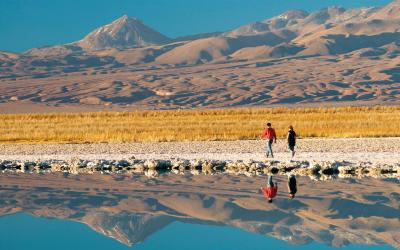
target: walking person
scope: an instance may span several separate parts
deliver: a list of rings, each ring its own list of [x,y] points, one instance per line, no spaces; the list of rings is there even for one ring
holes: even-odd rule
[[[277,194],[278,188],[277,182],[274,183],[271,175],[269,175],[267,181],[267,187],[262,187],[260,188],[266,199],[268,199],[268,202],[271,203],[272,203],[273,199]]]
[[[294,130],[292,124],[291,126],[290,124],[289,129],[287,136],[288,148],[291,152],[292,158],[290,159],[293,159],[295,155],[296,138],[296,134]]]
[[[293,175],[289,175],[288,177],[288,181],[287,185],[289,194],[289,198],[292,199],[294,199],[295,195],[297,192],[297,181],[295,176]]]
[[[267,158],[271,155],[272,158],[274,158],[272,147],[273,142],[277,143],[276,142],[277,139],[275,129],[273,128],[271,123],[267,123],[267,127],[264,130],[262,136],[262,138],[267,140],[267,149],[266,156]]]

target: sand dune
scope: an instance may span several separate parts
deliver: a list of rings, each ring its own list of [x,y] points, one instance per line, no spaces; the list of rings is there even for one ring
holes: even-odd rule
[[[122,67],[120,63],[111,57],[70,56],[63,60],[72,60],[84,66],[59,65],[57,61],[47,61],[47,66],[40,66],[43,61],[36,61],[36,73],[30,72],[23,73],[19,76],[8,75],[11,72],[0,72],[4,76],[0,80],[0,101],[1,111],[16,110],[20,112],[70,110],[127,110],[146,109],[209,108],[250,106],[297,105],[355,105],[394,104],[399,103],[398,89],[399,85],[398,68],[396,60],[400,54],[396,43],[392,43],[375,50],[378,54],[362,50],[337,56],[302,57],[282,59],[260,59],[253,61],[206,64],[191,67],[145,66],[135,65]],[[101,100],[100,105],[76,105],[90,96]],[[317,42],[317,49],[330,50],[329,44],[322,48]],[[236,56],[246,57],[246,53],[237,52]],[[18,62],[15,67],[26,68]],[[133,57],[125,60],[135,60]]]

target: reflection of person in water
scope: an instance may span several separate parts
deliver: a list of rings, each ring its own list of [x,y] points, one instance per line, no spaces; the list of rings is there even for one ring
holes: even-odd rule
[[[289,193],[289,197],[290,199],[294,199],[295,195],[297,191],[297,181],[295,176],[294,175],[290,175],[289,177],[288,175],[288,182],[287,184]]]
[[[272,176],[268,176],[267,187],[261,187],[261,190],[265,197],[266,198],[267,198],[269,203],[272,203],[272,199],[277,195],[278,186],[276,182],[274,183],[272,179]]]

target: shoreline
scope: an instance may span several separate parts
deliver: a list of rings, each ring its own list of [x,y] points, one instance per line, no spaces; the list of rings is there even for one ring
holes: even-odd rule
[[[181,175],[185,175],[189,173],[192,175],[213,175],[217,174],[240,175],[244,175],[249,177],[263,175],[283,175],[308,176],[312,179],[319,180],[324,180],[337,177],[342,178],[362,178],[366,177],[381,178],[389,178],[400,179],[400,163],[386,164],[381,164],[366,162],[360,162],[354,163],[346,161],[289,161],[285,162],[273,160],[260,161],[250,160],[229,160],[181,159],[183,158],[166,160],[154,159],[139,159],[132,157],[128,159],[110,160],[101,159],[99,160],[92,160],[77,158],[73,158],[69,160],[56,160],[52,159],[48,160],[27,161],[19,160],[0,160],[0,175],[9,173],[24,174],[48,174],[52,173],[87,174],[96,174],[94,173],[123,175],[136,174],[143,174],[149,177],[156,177],[169,173]]]

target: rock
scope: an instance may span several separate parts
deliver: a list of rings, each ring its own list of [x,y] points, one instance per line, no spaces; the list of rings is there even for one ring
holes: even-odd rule
[[[170,160],[160,160],[159,162],[158,160],[157,169],[162,170],[167,170],[171,169],[171,167],[172,165]]]
[[[148,160],[143,164],[149,169],[166,170],[170,169],[172,165],[171,166],[171,161],[167,160]]]
[[[213,175],[222,172],[229,174],[251,176],[259,175],[288,174],[307,176],[315,180],[324,180],[334,178],[337,176],[341,178],[359,178],[367,176],[377,178],[398,178],[400,174],[400,163],[388,165],[389,164],[382,164],[374,165],[370,162],[359,162],[353,163],[342,161],[324,161],[320,162],[312,161],[296,161],[280,162],[275,160],[271,161],[260,162],[252,160],[240,161],[205,160],[203,159],[192,160],[182,159],[160,160],[153,159],[143,160],[137,159],[133,157],[127,160],[97,160],[93,161],[83,160],[76,157],[66,161],[53,160],[43,161],[39,160],[35,162],[27,161],[20,161],[0,160],[0,170],[10,172],[30,172],[35,171],[39,173],[48,172],[65,172],[73,174],[99,172],[103,174],[140,173],[145,173],[147,176],[158,177],[162,171],[170,171],[173,173],[182,174],[191,173],[197,175],[201,173]]]
[[[203,161],[198,159],[194,160],[191,160],[190,162],[192,170],[193,169],[201,170],[202,169]]]
[[[147,169],[149,170],[145,171],[145,175],[150,178],[154,178],[159,176],[158,170],[157,172],[155,169]]]
[[[145,166],[149,169],[155,170],[156,169],[158,164],[156,160],[148,160],[145,162]]]
[[[92,170],[96,170],[98,166],[99,165],[97,161],[89,161],[86,165],[86,167]]]
[[[54,172],[60,172],[64,170],[62,165],[57,163],[53,163],[55,164],[51,164],[51,171]]]
[[[121,160],[117,162],[117,166],[119,167],[123,167],[123,168],[127,167],[131,165],[129,161],[125,160]]]
[[[146,168],[146,166],[144,162],[138,162],[134,164],[133,163],[132,167],[134,171],[132,172],[144,172],[144,171]]]
[[[314,161],[313,161],[311,162],[310,163],[310,164],[308,168],[307,168],[310,173],[315,173],[315,174],[319,172],[320,171],[322,167],[321,167],[320,163],[318,163]]]
[[[338,170],[340,174],[355,174],[355,172],[356,168],[353,166],[342,166],[338,167]]]
[[[214,172],[213,166],[211,161],[207,161],[207,160],[203,162],[202,165],[202,172],[206,174],[210,174]]]
[[[51,168],[50,164],[47,162],[39,162],[35,165],[37,166],[41,169],[47,169]]]
[[[122,170],[122,167],[117,165],[112,165],[111,168],[111,172],[118,172]]]
[[[225,161],[212,161],[213,170],[216,171],[223,171],[225,169],[226,163]]]
[[[34,162],[24,162],[24,166],[26,170],[27,169],[33,170],[36,165],[36,163]]]
[[[181,171],[181,169],[188,170],[191,168],[191,162],[188,160],[178,159],[175,159],[171,160],[171,167],[176,169],[180,169]]]

